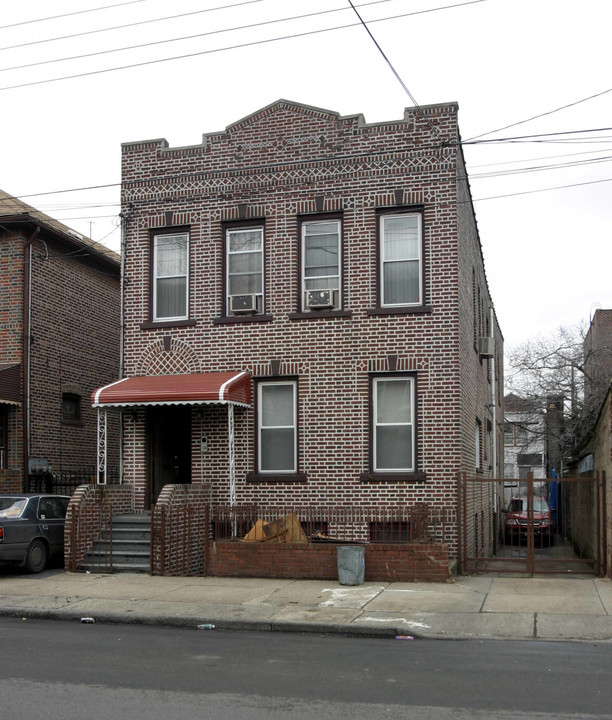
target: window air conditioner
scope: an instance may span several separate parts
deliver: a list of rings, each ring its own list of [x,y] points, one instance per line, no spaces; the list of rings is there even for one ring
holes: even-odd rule
[[[335,307],[335,293],[337,292],[332,289],[322,289],[318,290],[307,290],[305,294],[305,304],[308,309],[330,309]]]
[[[258,311],[258,301],[260,296],[253,294],[248,294],[244,295],[233,295],[229,296],[229,309],[232,314],[244,314],[256,312]]]
[[[494,357],[495,342],[493,337],[478,337],[478,352],[481,357],[490,358]]]

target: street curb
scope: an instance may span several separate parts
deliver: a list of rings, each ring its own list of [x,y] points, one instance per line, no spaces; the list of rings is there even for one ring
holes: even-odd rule
[[[9,617],[26,620],[82,621],[84,617],[91,618],[95,624],[137,625],[195,629],[199,626],[212,625],[211,630],[250,631],[310,634],[320,634],[391,639],[406,632],[390,627],[374,627],[344,623],[306,623],[266,620],[223,620],[215,619],[212,623],[209,617],[188,617],[157,615],[130,615],[123,613],[106,612],[94,613],[84,616],[82,611],[64,609],[60,610],[33,608],[0,608],[0,617]],[[412,632],[410,637],[417,638]]]

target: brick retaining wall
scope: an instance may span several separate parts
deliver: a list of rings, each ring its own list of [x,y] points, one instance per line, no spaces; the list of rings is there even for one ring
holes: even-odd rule
[[[110,517],[125,513],[133,512],[134,508],[133,491],[133,486],[128,484],[112,486],[91,484],[79,486],[75,491],[69,503],[66,516],[64,557],[66,570],[76,571],[82,567],[88,550],[92,548],[95,541],[100,538],[101,530],[108,521]]]
[[[337,544],[277,544],[245,543],[237,541],[213,542],[209,556],[208,575],[224,577],[244,577],[337,580]],[[422,543],[408,544],[375,544],[365,546],[365,580],[402,582],[419,581],[446,581],[449,576],[449,548],[445,545]]]

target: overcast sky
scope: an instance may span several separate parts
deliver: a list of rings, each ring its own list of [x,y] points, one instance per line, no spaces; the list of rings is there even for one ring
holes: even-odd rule
[[[0,0],[0,100],[2,129],[0,187],[118,252],[118,225],[121,142],[165,137],[172,146],[199,144],[203,133],[218,131],[280,97],[346,114],[363,113],[367,122],[401,119],[405,107],[413,104],[346,0],[141,0]],[[507,347],[588,319],[597,308],[612,308],[612,60],[610,52],[611,0],[455,0],[352,0],[411,95],[422,105],[458,101],[462,139],[507,140],[464,145],[488,280]],[[491,132],[545,113],[545,117]]]

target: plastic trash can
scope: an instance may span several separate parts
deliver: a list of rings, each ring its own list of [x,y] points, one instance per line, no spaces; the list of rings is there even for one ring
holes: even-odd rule
[[[342,585],[359,585],[364,582],[365,568],[365,547],[358,545],[338,546],[337,553],[338,581]]]

